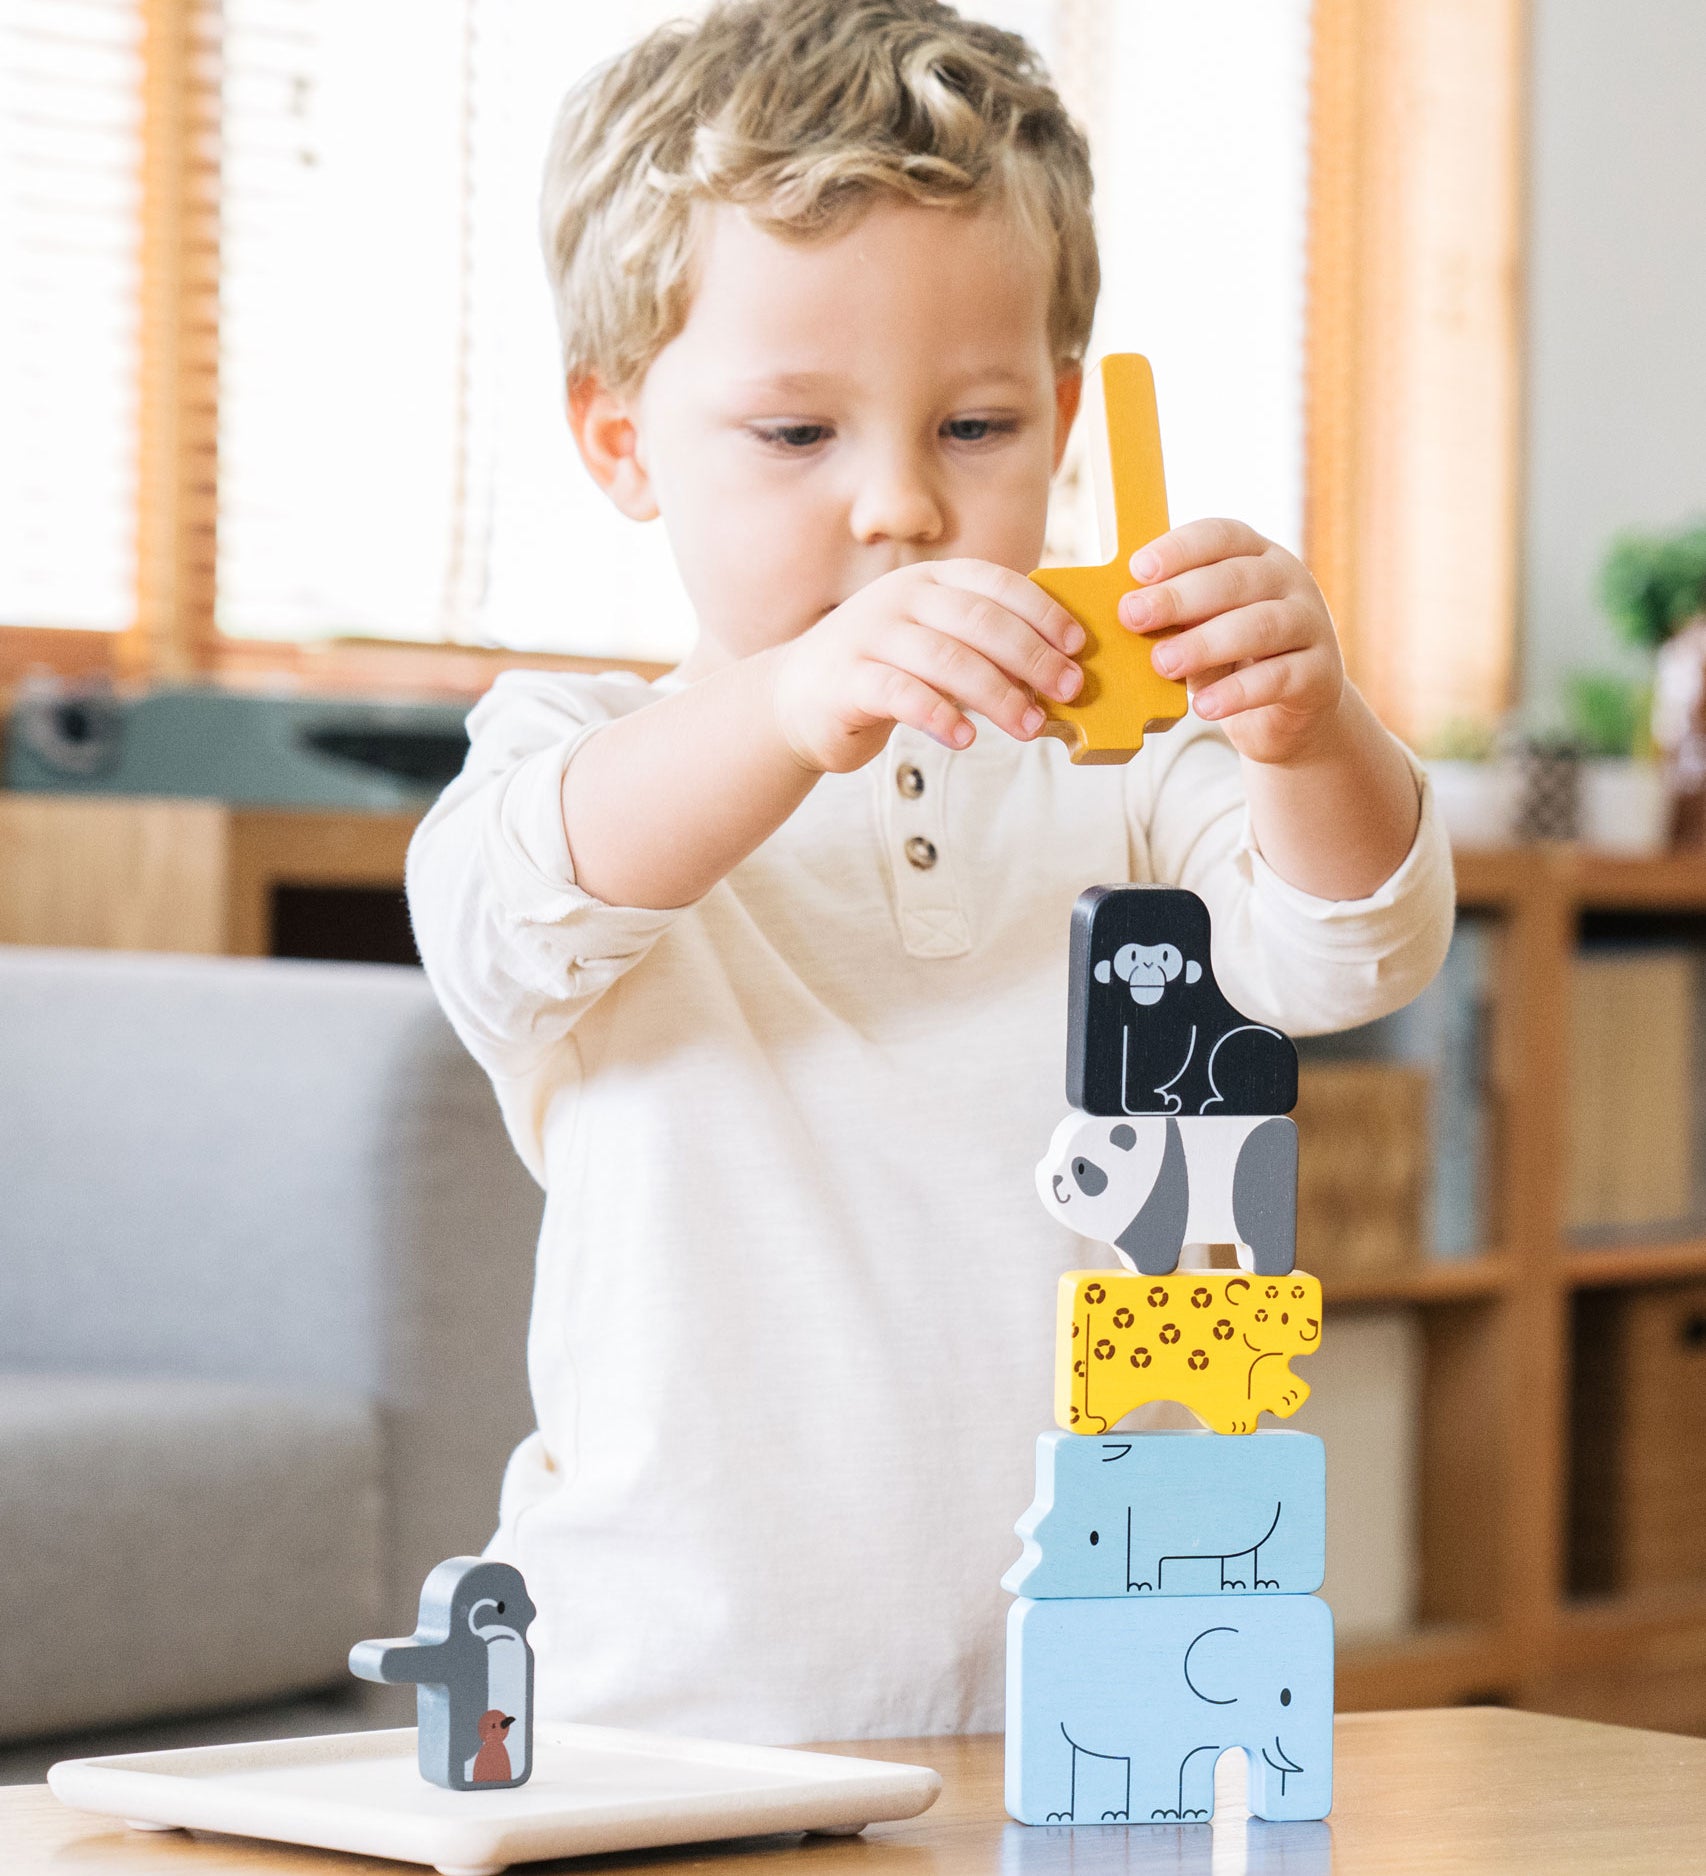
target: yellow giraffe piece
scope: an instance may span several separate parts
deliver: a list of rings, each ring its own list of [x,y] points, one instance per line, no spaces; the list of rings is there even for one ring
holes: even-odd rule
[[[1069,742],[1074,764],[1126,762],[1141,746],[1146,732],[1170,729],[1188,710],[1185,684],[1158,675],[1150,659],[1156,635],[1130,632],[1117,618],[1118,600],[1141,584],[1130,572],[1129,561],[1137,550],[1169,529],[1153,375],[1148,360],[1138,354],[1110,354],[1102,359],[1086,390],[1092,422],[1100,413],[1102,439],[1093,449],[1102,548],[1113,556],[1104,566],[1038,568],[1029,577],[1073,615],[1088,636],[1079,658],[1085,675],[1082,690],[1070,704],[1038,697],[1048,716],[1043,732]]]
[[[1266,1278],[1234,1270],[1206,1270],[1156,1277],[1105,1271],[1069,1272],[1061,1278],[1058,1295],[1055,1414],[1060,1427],[1083,1434],[1105,1434],[1135,1407],[1154,1401],[1179,1402],[1218,1434],[1254,1432],[1262,1409],[1289,1418],[1311,1391],[1289,1368],[1290,1357],[1314,1352],[1320,1343],[1322,1304],[1320,1280],[1301,1272]]]

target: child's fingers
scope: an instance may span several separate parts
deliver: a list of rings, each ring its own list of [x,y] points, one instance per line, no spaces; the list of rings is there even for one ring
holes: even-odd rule
[[[1027,577],[997,564],[975,559],[951,559],[926,563],[920,569],[933,583],[979,596],[994,603],[1027,623],[1057,650],[1067,655],[1075,654],[1086,642],[1086,633],[1070,613]]]
[[[1192,707],[1198,716],[1212,721],[1270,705],[1303,704],[1315,688],[1316,676],[1309,653],[1293,653],[1280,657],[1266,659],[1221,676],[1212,683],[1192,693]]]
[[[948,747],[958,749],[971,744],[976,729],[959,708],[913,674],[894,665],[867,658],[857,666],[853,687],[855,705],[874,722],[890,721],[907,724]]]
[[[911,619],[971,648],[1020,685],[1032,691],[1064,701],[1075,695],[1083,682],[1080,668],[1042,636],[1028,620],[979,592],[926,583],[914,595]],[[919,673],[934,682],[929,670]]]
[[[896,620],[870,654],[899,668],[967,710],[975,710],[1017,738],[1029,738],[1041,727],[1042,716],[1030,687],[1017,681],[979,649],[954,633],[935,629],[921,620]]]
[[[1151,655],[1155,669],[1168,678],[1200,678],[1211,671],[1249,660],[1268,660],[1305,648],[1293,610],[1280,602],[1266,601],[1224,612],[1156,644]]]
[[[1279,597],[1283,589],[1272,564],[1258,556],[1238,556],[1176,574],[1162,583],[1140,588],[1121,597],[1118,609],[1120,622],[1131,630],[1148,632],[1194,624],[1240,607]]]
[[[1226,518],[1205,518],[1180,525],[1146,545],[1131,557],[1130,569],[1134,577],[1148,585],[1193,568],[1240,555],[1260,555],[1272,544],[1245,523]]]

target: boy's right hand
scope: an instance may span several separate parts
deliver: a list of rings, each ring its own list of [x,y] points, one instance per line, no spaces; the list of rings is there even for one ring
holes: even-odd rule
[[[1045,720],[1036,695],[1069,702],[1084,681],[1072,657],[1086,642],[1083,627],[1029,579],[1010,569],[974,558],[918,562],[880,576],[775,652],[773,699],[779,730],[798,762],[814,772],[844,772],[857,769],[881,751],[896,723],[906,723],[950,748],[964,748],[976,733],[965,712],[975,710],[1019,740],[1033,740]]]

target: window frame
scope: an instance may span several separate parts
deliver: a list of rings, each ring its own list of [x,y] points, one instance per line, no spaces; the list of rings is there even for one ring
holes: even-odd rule
[[[1441,0],[1422,10],[1398,0],[1314,0],[1305,375],[1305,552],[1335,612],[1349,670],[1386,722],[1414,738],[1435,727],[1441,710],[1487,717],[1508,707],[1515,681],[1519,473],[1519,246],[1525,39],[1524,0]],[[0,688],[32,668],[139,683],[289,681],[307,690],[477,695],[500,670],[519,667],[661,674],[663,663],[359,639],[298,643],[225,638],[214,623],[218,486],[219,226],[218,6],[207,0],[144,0],[139,469],[136,598],[132,625],[114,633],[0,624]],[[1449,609],[1416,569],[1455,528],[1479,543],[1469,592],[1458,562]],[[1441,294],[1464,273],[1480,285],[1468,320],[1446,330]],[[1472,489],[1450,467],[1468,451],[1485,470]],[[1460,153],[1443,171],[1427,157],[1445,147]]]
[[[1453,718],[1492,725],[1512,707],[1518,677],[1523,305],[1527,28],[1524,0],[1313,0],[1305,375],[1305,556],[1334,612],[1348,671],[1387,725],[1422,746]]]

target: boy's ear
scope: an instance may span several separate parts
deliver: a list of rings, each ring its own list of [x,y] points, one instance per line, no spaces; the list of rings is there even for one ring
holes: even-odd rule
[[[567,415],[577,449],[591,477],[626,517],[641,521],[655,519],[660,512],[638,449],[638,433],[629,401],[607,390],[593,377],[571,381],[567,387]]]
[[[1051,472],[1059,470],[1072,424],[1080,404],[1083,386],[1083,369],[1081,365],[1072,365],[1057,373],[1055,392],[1057,418]]]

